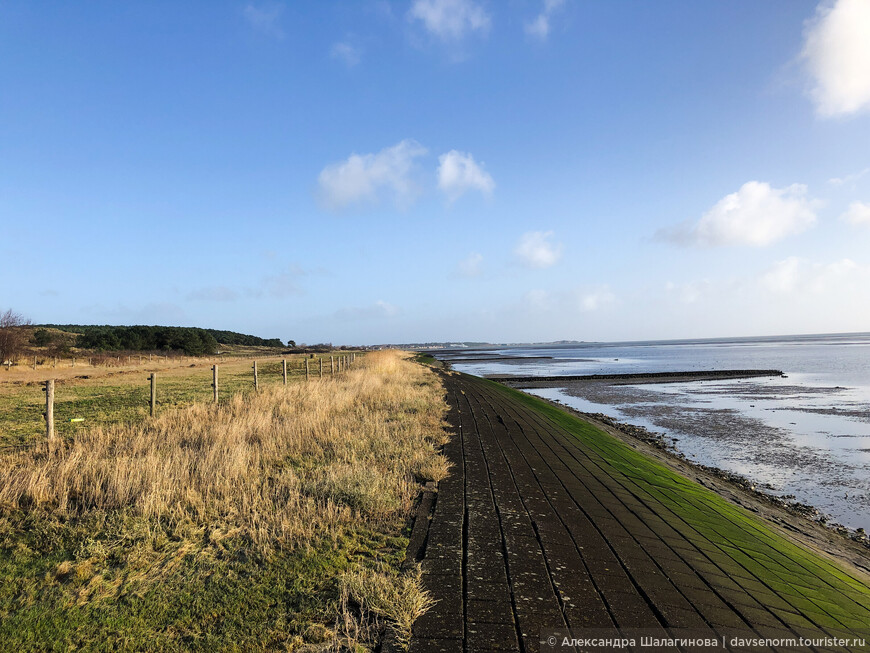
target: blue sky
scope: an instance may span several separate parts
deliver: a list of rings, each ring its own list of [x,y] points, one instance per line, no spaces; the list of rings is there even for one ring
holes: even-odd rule
[[[0,2],[0,217],[4,246],[0,267],[0,308],[11,307],[36,322],[197,325],[307,342],[368,343],[437,340],[541,341],[556,339],[605,340],[726,336],[870,330],[870,0],[700,3],[563,0],[423,0],[361,2]]]

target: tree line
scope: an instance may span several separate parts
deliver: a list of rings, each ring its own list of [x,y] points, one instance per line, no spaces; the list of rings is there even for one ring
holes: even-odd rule
[[[31,322],[10,309],[0,312],[0,363],[16,360],[26,344],[41,346],[49,345],[53,339],[49,328],[76,335],[75,347],[99,351],[182,351],[188,355],[204,355],[216,353],[220,345],[283,347],[284,343],[278,338],[266,339],[255,336],[229,331],[188,327],[149,326],[142,325],[131,326],[52,324],[35,325],[35,331],[31,334]]]
[[[202,355],[216,353],[219,344],[257,346],[283,347],[281,339],[265,339],[255,336],[228,331],[189,327],[149,326],[144,325],[128,326],[94,325],[61,325],[47,324],[42,326],[78,334],[76,340],[76,347],[101,351],[112,350],[142,351],[171,350],[183,351],[189,355]]]

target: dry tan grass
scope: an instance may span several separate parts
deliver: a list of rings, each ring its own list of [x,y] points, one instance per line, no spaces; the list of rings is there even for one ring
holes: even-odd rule
[[[0,513],[38,509],[61,516],[122,509],[164,522],[201,529],[213,539],[229,532],[244,535],[265,551],[278,547],[295,546],[321,536],[335,535],[348,526],[393,518],[408,511],[418,488],[415,481],[443,478],[448,467],[435,448],[442,443],[444,402],[440,386],[432,373],[393,351],[365,355],[346,375],[263,389],[258,395],[238,395],[225,406],[201,404],[165,414],[144,424],[97,428],[77,434],[74,441],[55,453],[31,450],[0,456]]]
[[[147,354],[141,357],[137,355],[121,356],[121,362],[117,362],[117,357],[105,355],[79,357],[74,368],[71,359],[59,359],[56,368],[49,357],[34,370],[27,360],[32,361],[32,356],[11,368],[0,366],[0,388],[5,384],[16,385],[42,382],[49,379],[79,383],[82,379],[97,380],[111,377],[117,381],[130,378],[130,383],[142,383],[141,374],[155,371],[181,377],[189,374],[191,368],[202,370],[218,364],[222,370],[229,371],[239,369],[250,370],[252,362],[256,360],[262,364],[286,359],[289,367],[297,370],[304,367],[305,354],[241,356],[228,356],[224,358],[217,356],[191,357],[187,356],[155,357],[150,362]],[[311,361],[313,372],[317,362],[316,358]],[[328,366],[330,356],[326,353],[325,358]],[[89,360],[99,364],[89,365]]]
[[[340,580],[342,612],[336,626],[332,641],[335,650],[352,648],[352,644],[359,644],[365,647],[376,643],[384,624],[392,631],[397,645],[404,649],[410,641],[413,622],[435,603],[423,588],[420,567],[416,567],[403,574],[397,575],[388,571],[360,568],[343,574]]]

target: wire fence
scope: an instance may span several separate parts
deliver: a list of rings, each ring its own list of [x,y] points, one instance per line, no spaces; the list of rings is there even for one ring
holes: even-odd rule
[[[91,376],[86,374],[63,379],[53,379],[48,375],[42,379],[0,384],[0,452],[20,450],[42,445],[53,438],[64,439],[73,438],[80,429],[117,422],[136,423],[162,411],[183,407],[199,402],[225,402],[238,393],[256,392],[262,387],[337,375],[349,368],[356,359],[356,352],[299,358],[268,358],[239,360],[199,359],[190,365],[165,368],[157,366]]]

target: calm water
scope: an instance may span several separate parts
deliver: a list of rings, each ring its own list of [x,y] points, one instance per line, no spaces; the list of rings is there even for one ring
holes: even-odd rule
[[[473,374],[570,375],[727,369],[781,369],[788,378],[779,378],[622,386],[575,384],[557,389],[529,390],[536,394],[561,401],[585,412],[598,412],[663,433],[676,439],[675,446],[690,459],[742,474],[761,485],[768,484],[774,493],[794,495],[800,501],[814,505],[840,523],[870,530],[870,333],[754,339],[511,347],[488,350],[492,355],[516,357],[553,357],[548,360],[508,360],[453,364],[456,369]]]

